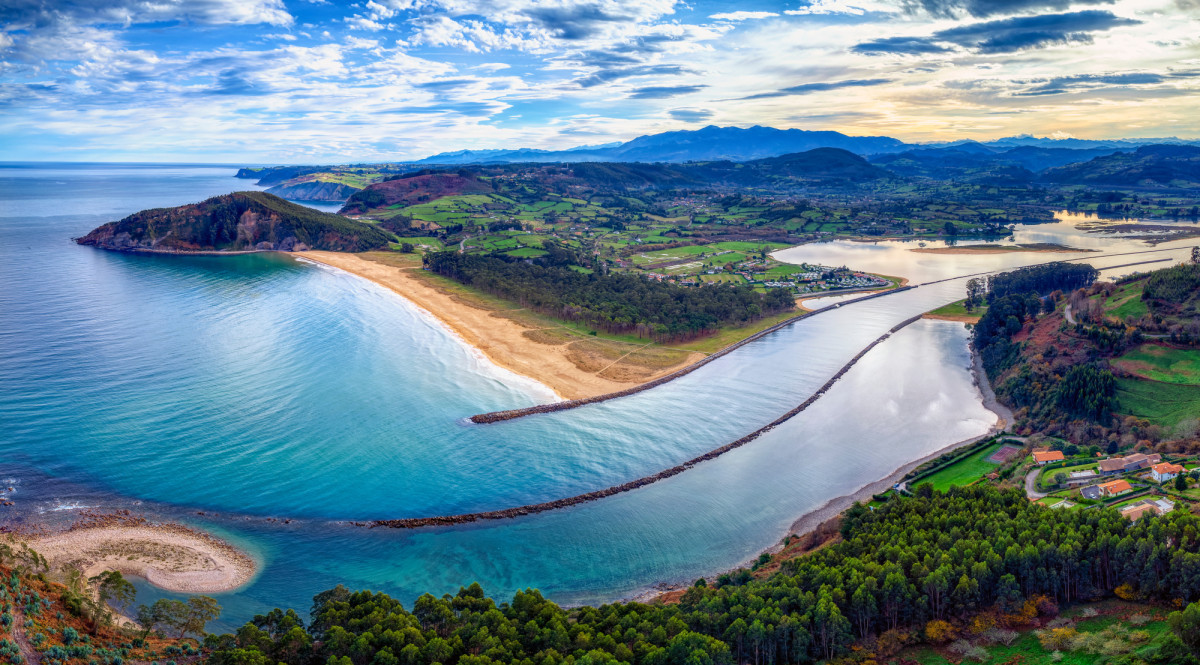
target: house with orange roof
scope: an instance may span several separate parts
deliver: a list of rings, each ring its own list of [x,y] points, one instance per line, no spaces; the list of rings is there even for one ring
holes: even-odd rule
[[[1132,491],[1132,487],[1128,481],[1121,479],[1098,485],[1101,496],[1117,496],[1127,492]]]
[[[1163,463],[1156,464],[1151,467],[1151,475],[1156,481],[1161,483],[1174,478],[1186,470],[1181,465],[1163,462]]]
[[[1032,453],[1034,462],[1040,466],[1052,462],[1063,461],[1065,458],[1062,451],[1052,450],[1036,450]]]

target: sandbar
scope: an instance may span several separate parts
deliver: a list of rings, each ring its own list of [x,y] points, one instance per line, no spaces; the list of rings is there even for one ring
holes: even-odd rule
[[[256,564],[252,558],[228,543],[213,536],[178,524],[156,524],[145,523],[136,525],[118,524],[106,526],[87,526],[60,533],[23,539],[32,548],[47,558],[52,568],[73,567],[82,570],[87,578],[109,570],[146,579],[150,584],[168,591],[183,593],[216,593],[234,590],[250,581],[256,572]]]

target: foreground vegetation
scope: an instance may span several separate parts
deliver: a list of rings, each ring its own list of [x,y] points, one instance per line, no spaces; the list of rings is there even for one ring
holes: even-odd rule
[[[776,572],[758,577],[746,568],[709,584],[699,581],[672,604],[623,603],[565,610],[529,589],[506,603],[496,603],[475,584],[447,597],[421,596],[409,610],[384,594],[335,588],[316,597],[310,624],[289,609],[258,617],[234,634],[211,639],[214,663],[470,663],[801,663],[840,657],[857,663],[888,658],[917,641],[945,646],[963,638],[967,649],[1011,641],[1003,631],[1042,626],[1057,615],[1059,606],[1111,596],[1167,603],[1200,598],[1200,518],[1183,511],[1131,524],[1113,510],[1055,511],[1027,501],[1021,494],[986,487],[956,488],[941,494],[925,484],[913,498],[893,497],[874,511],[858,505],[843,516],[838,540],[812,553],[782,561]],[[1188,662],[1187,648],[1175,637],[1163,637],[1148,651],[1145,638],[1128,639],[1128,653],[1138,650],[1136,662]],[[1067,634],[1054,637],[1066,646]]]

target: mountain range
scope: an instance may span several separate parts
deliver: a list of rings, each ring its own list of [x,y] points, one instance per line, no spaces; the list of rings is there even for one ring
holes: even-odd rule
[[[807,151],[817,148],[838,148],[866,156],[902,153],[915,150],[953,150],[970,153],[993,154],[1024,148],[1081,151],[1106,151],[1110,154],[1117,151],[1130,151],[1149,144],[1183,144],[1200,145],[1200,141],[1171,138],[1095,140],[1070,138],[1039,138],[1028,135],[1009,137],[987,142],[963,141],[923,144],[911,144],[887,136],[852,136],[834,131],[814,131],[753,126],[748,128],[708,126],[698,130],[681,130],[641,136],[623,143],[598,146],[584,146],[563,150],[516,149],[464,150],[437,154],[412,163],[424,165],[451,165],[524,162],[636,162],[745,161]]]

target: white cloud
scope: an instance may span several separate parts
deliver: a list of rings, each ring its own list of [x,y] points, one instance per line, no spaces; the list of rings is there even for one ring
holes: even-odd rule
[[[812,15],[835,14],[862,15],[869,12],[890,13],[899,13],[901,8],[893,4],[876,0],[813,0],[809,5],[792,10],[785,10],[783,14],[792,15]]]
[[[736,11],[732,12],[720,13],[710,15],[709,18],[716,20],[733,21],[753,20],[779,16],[777,12],[763,11]]]

